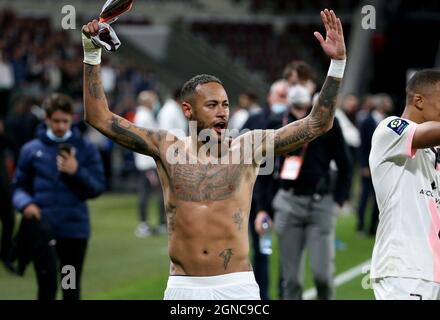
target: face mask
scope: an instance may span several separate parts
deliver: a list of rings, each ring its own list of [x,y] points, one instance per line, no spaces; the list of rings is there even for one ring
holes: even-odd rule
[[[46,134],[50,140],[51,140],[55,142],[64,142],[69,139],[72,135],[72,131],[70,130],[69,130],[65,133],[63,137],[57,137],[49,127],[46,132]]]
[[[276,114],[284,112],[287,108],[287,105],[282,103],[274,103],[271,108],[272,112]]]

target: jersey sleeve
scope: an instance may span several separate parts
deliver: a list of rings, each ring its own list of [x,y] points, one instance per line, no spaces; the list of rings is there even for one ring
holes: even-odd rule
[[[383,160],[394,158],[405,157],[414,158],[417,150],[412,148],[412,143],[415,132],[418,125],[405,119],[399,118],[387,118],[379,124],[376,134],[373,138],[373,141],[379,148],[384,158]]]

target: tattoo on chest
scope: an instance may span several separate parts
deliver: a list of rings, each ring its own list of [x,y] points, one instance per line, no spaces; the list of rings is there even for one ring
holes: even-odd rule
[[[249,165],[238,164],[236,165],[209,164],[177,164],[172,167],[172,184],[173,192],[178,199],[185,201],[192,201],[197,202],[211,200],[224,200],[232,196],[238,188],[244,173]]]
[[[243,221],[243,213],[241,209],[239,209],[237,213],[236,211],[233,215],[233,220],[236,225],[237,225],[239,231],[240,230],[241,230],[242,225]]]
[[[226,270],[229,264],[231,258],[233,254],[233,250],[230,248],[228,248],[224,250],[219,254],[219,257],[223,258],[223,264],[224,270]]]

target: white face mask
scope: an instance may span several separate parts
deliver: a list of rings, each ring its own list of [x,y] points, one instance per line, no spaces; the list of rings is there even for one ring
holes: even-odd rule
[[[283,103],[274,103],[271,108],[272,112],[276,114],[284,112],[287,109],[287,105]]]
[[[54,141],[55,142],[64,142],[69,139],[72,135],[72,131],[70,130],[69,130],[61,137],[56,136],[50,128],[48,128],[46,132],[46,134],[50,140]]]

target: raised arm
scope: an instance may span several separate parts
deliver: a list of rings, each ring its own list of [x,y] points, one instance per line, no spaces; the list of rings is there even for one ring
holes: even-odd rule
[[[83,27],[84,64],[84,78],[83,87],[85,114],[85,121],[109,138],[125,147],[134,151],[140,153],[155,157],[159,157],[160,142],[165,140],[166,131],[163,131],[138,127],[129,121],[113,113],[109,110],[102,84],[100,69],[100,61],[101,49],[94,46],[89,37],[94,36],[98,34],[99,27],[97,20],[94,20]]]
[[[335,111],[336,99],[341,82],[345,66],[346,52],[341,21],[336,16],[334,12],[326,9],[320,13],[326,30],[326,39],[318,32],[313,33],[320,43],[325,53],[332,59],[327,77],[320,93],[318,101],[313,107],[310,114],[305,118],[289,124],[275,131],[274,138],[274,142],[275,154],[282,154],[287,153],[316,138],[332,128]]]
[[[412,149],[423,149],[440,146],[440,122],[436,121],[428,121],[418,125],[414,133],[414,137],[412,141]]]

